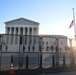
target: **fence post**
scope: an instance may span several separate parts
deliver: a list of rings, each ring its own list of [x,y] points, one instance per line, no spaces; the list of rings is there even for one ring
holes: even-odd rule
[[[42,68],[42,55],[40,55],[40,64],[39,68]]]
[[[54,55],[53,54],[52,61],[52,67],[56,66],[55,65]]]
[[[70,66],[74,66],[74,53],[72,48],[70,48]]]
[[[28,54],[26,57],[26,67],[28,70]]]
[[[63,55],[63,66],[65,66],[65,55]]]

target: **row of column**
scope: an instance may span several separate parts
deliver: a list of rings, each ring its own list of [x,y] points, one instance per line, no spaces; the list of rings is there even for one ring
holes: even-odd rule
[[[22,44],[27,45],[33,45],[38,44],[39,37],[37,36],[31,36],[33,35],[29,36],[31,35],[27,36],[29,35],[25,36],[24,35],[21,39],[21,36],[17,35],[16,36],[14,35],[6,35],[5,38],[5,43],[8,44],[13,45],[11,44],[17,45],[21,44],[19,43],[22,42]]]
[[[31,28],[33,27],[29,28],[19,27],[15,28],[17,27],[6,27],[6,34],[12,34],[25,35],[38,35],[38,28]]]

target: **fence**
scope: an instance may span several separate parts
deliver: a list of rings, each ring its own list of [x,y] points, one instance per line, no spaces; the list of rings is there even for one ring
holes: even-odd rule
[[[0,36],[0,68],[1,72],[3,70],[8,70],[10,69],[10,65],[11,55],[13,55],[13,59],[14,63],[13,62],[14,66],[14,69],[18,70],[19,69],[23,69],[30,68],[28,69],[42,68],[55,67],[53,68],[58,67],[72,66],[74,65],[75,67],[76,63],[76,58],[75,47],[73,43],[74,43],[74,39],[69,39],[65,36],[53,36],[55,35],[47,36],[36,36],[22,35],[24,36],[18,35],[6,35],[4,34]]]

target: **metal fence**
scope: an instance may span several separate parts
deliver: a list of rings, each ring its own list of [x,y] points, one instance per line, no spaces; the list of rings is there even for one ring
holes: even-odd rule
[[[20,36],[22,35],[9,35],[4,34],[0,35],[0,71],[5,70],[10,70],[10,65],[11,55],[13,55],[13,59],[14,69],[18,70],[20,69],[24,69],[28,68],[29,69],[42,68],[55,67],[53,68],[58,67],[72,66],[74,65],[75,67],[76,63],[76,58],[75,47],[74,43],[75,43],[74,39],[69,39],[65,36],[53,36],[55,35],[47,36],[43,36],[39,35],[41,36],[24,35]]]

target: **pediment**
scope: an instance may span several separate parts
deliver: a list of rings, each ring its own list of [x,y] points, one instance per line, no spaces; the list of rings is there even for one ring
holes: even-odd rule
[[[10,21],[5,22],[5,24],[16,25],[14,24],[19,25],[38,25],[40,23],[33,21],[23,18],[17,18],[19,19],[15,19]]]

